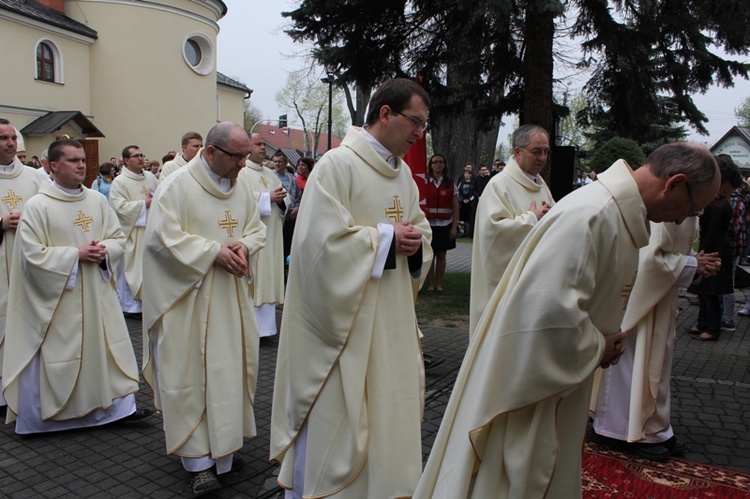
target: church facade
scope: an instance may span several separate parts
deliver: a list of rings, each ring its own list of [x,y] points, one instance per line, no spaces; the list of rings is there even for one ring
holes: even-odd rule
[[[148,158],[159,160],[169,150],[179,151],[181,135],[192,129],[204,135],[218,121],[243,122],[244,101],[252,91],[244,85],[216,71],[218,22],[228,11],[222,0],[0,0],[0,46],[4,47],[0,75],[0,116],[10,120],[23,134],[28,156],[39,155],[56,136],[65,135],[81,140],[86,149],[91,181],[98,164],[120,155],[122,148],[130,144],[138,144]]]

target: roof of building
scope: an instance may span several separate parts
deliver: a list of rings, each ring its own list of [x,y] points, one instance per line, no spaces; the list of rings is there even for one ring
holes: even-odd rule
[[[52,111],[38,118],[27,125],[20,132],[27,135],[38,135],[53,134],[63,126],[71,121],[80,128],[82,133],[88,138],[95,137],[105,137],[103,133],[84,115],[79,111]]]
[[[66,16],[62,13],[56,10],[40,4],[34,0],[0,0],[0,10],[4,10],[16,13],[22,16],[49,24],[82,35],[95,39],[98,38],[97,31],[85,25]]]
[[[265,142],[275,150],[287,150],[291,149],[301,152],[312,150],[313,131],[306,132],[301,129],[287,128],[282,128],[272,125],[260,124],[255,127],[255,131],[261,134]],[[329,136],[325,133],[320,133],[318,139],[317,150],[315,156],[316,158],[325,153],[328,149],[327,143]],[[341,139],[335,137],[331,137],[331,148],[339,147],[341,143]],[[290,162],[293,160],[289,157]]]
[[[252,94],[253,90],[248,87],[244,84],[225,75],[217,71],[217,83],[221,84],[247,92],[248,94]]]
[[[718,146],[724,142],[724,140],[733,135],[737,135],[750,145],[750,128],[747,128],[738,126],[734,126],[728,130],[710,149],[713,152]]]

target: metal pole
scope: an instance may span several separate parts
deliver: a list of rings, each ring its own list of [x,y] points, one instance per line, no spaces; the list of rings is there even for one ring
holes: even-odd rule
[[[329,73],[328,78],[329,90],[328,113],[328,139],[327,150],[330,150],[332,145],[332,94],[333,74]]]

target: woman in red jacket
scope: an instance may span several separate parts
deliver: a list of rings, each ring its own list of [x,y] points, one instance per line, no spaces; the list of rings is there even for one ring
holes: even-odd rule
[[[459,209],[457,191],[444,156],[436,154],[429,159],[427,167],[426,208],[427,217],[432,230],[432,246],[434,257],[428,276],[428,290],[443,291],[442,282],[446,267],[446,256],[447,250],[455,248]]]

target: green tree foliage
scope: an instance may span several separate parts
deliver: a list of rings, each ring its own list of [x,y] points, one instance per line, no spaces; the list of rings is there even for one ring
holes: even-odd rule
[[[520,112],[522,123],[535,122],[553,132],[552,117],[561,115],[552,93],[554,63],[563,55],[554,52],[555,36],[569,35],[582,44],[581,70],[592,74],[585,88],[589,106],[579,117],[595,129],[591,139],[602,142],[616,135],[631,138],[640,143],[656,143],[681,137],[685,131],[674,123],[685,122],[704,134],[706,118],[695,105],[690,95],[704,91],[714,82],[728,87],[737,76],[747,77],[750,66],[718,55],[719,48],[731,56],[747,55],[750,44],[750,11],[745,0],[710,2],[703,0],[571,0],[382,0],[376,3],[369,0],[302,0],[296,10],[283,14],[293,22],[288,32],[294,40],[314,42],[313,57],[319,64],[335,68],[355,125],[363,123],[366,102],[372,89],[385,79],[395,76],[420,77],[434,101],[431,116],[434,149],[445,154],[453,165],[468,160],[489,161],[495,148],[498,124],[507,113]]]
[[[750,97],[743,100],[739,107],[735,108],[734,112],[737,120],[737,125],[744,127],[750,127]]]
[[[619,137],[615,137],[605,142],[597,148],[590,160],[588,165],[591,170],[601,173],[610,167],[613,163],[619,159],[625,159],[632,168],[635,169],[641,166],[645,160],[645,156],[638,143],[630,139]]]

